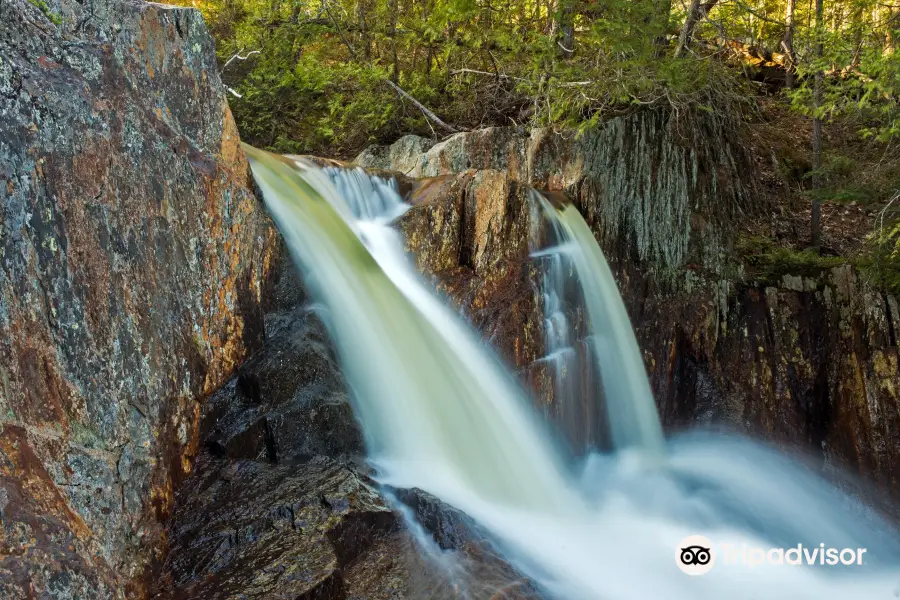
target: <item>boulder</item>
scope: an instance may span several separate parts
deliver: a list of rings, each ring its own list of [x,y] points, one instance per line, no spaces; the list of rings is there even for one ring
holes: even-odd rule
[[[301,464],[276,464],[252,460],[227,461],[204,453],[197,464],[198,476],[190,479],[180,493],[185,500],[170,528],[172,543],[166,574],[172,577],[172,591],[158,596],[182,600],[228,598],[268,598],[337,600],[346,597],[342,571],[372,545],[378,535],[397,530],[397,519],[369,483],[352,469],[324,457]]]
[[[278,248],[274,231],[251,187],[248,168],[219,78],[211,39],[197,11],[129,0],[6,0],[0,4],[0,597],[133,598],[143,595],[146,567],[164,549],[161,521],[171,512],[174,485],[189,469],[197,448],[200,405],[262,343],[265,285]]]

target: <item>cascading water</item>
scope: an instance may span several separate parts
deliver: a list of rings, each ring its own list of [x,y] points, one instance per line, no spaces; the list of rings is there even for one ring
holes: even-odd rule
[[[601,405],[598,395],[601,386],[594,367],[593,344],[582,333],[584,317],[584,299],[578,286],[573,284],[574,267],[560,243],[565,234],[556,219],[542,218],[547,203],[536,193],[532,193],[532,255],[540,271],[539,288],[544,317],[544,346],[546,355],[538,361],[547,365],[552,383],[552,401],[548,403],[552,410],[552,418],[576,456],[600,446],[605,433],[604,422],[598,409]]]
[[[612,431],[618,447],[641,447],[659,455],[651,469],[619,458],[619,454],[590,456],[579,479],[567,465],[543,423],[532,414],[527,396],[492,352],[481,343],[476,334],[423,283],[407,261],[400,239],[388,223],[405,209],[389,184],[358,171],[323,171],[247,147],[253,173],[314,298],[327,308],[326,320],[354,399],[354,408],[364,430],[371,459],[383,481],[397,487],[420,487],[468,514],[492,534],[507,557],[541,585],[546,594],[563,600],[729,599],[889,599],[900,582],[897,543],[884,523],[846,506],[848,499],[773,453],[743,441],[716,438],[677,440],[664,450],[657,417],[639,403],[649,399],[647,383],[625,364],[604,379]],[[687,577],[675,565],[676,545],[690,534],[755,546],[807,544],[869,548],[868,565],[842,569],[776,566],[717,568],[704,577]],[[630,328],[595,241],[575,210],[565,209],[556,217],[574,248],[569,252],[586,295],[596,306],[588,311],[594,331],[605,338],[598,361],[605,365],[618,350],[632,362],[636,351],[622,329]]]
[[[611,271],[593,235],[576,209],[570,205],[557,212],[543,196],[533,192],[530,199],[543,218],[534,217],[535,223],[549,223],[551,247],[535,252],[535,257],[544,262],[542,293],[544,303],[547,358],[554,367],[555,400],[562,404],[563,419],[570,424],[585,423],[584,406],[596,406],[600,400],[596,382],[582,375],[597,373],[601,383],[610,439],[614,449],[637,451],[646,456],[658,457],[663,453],[664,439],[643,362],[631,324]],[[584,307],[588,323],[587,334],[579,341],[567,316],[571,306]],[[598,425],[594,423],[585,441],[596,441]],[[587,345],[587,352],[578,347],[579,342]]]

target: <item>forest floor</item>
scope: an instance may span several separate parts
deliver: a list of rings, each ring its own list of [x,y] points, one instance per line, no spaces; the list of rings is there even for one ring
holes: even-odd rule
[[[900,147],[875,142],[860,135],[860,124],[847,120],[836,120],[825,124],[823,131],[822,188],[816,195],[821,201],[822,244],[818,254],[811,249],[811,211],[813,196],[811,181],[813,164],[811,119],[791,111],[782,97],[761,95],[757,99],[758,113],[746,126],[746,136],[754,161],[760,190],[770,209],[768,214],[746,222],[739,234],[737,250],[753,275],[777,268],[815,271],[849,262],[863,267],[870,266],[874,259],[874,236],[900,215]]]

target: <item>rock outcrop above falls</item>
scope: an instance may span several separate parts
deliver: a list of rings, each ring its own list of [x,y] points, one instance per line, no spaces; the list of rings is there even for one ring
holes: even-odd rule
[[[765,208],[754,188],[752,163],[736,136],[710,129],[692,141],[679,135],[677,125],[663,114],[648,112],[612,121],[579,139],[547,131],[525,132],[507,127],[460,134],[438,144],[410,136],[389,147],[367,149],[356,161],[365,166],[430,178],[415,187],[410,199],[415,206],[401,222],[418,267],[431,275],[533,387],[550,416],[558,412],[544,362],[542,306],[534,264],[529,257],[530,216],[526,189],[528,185],[564,193],[582,212],[609,259],[633,323],[664,424],[672,431],[696,425],[722,425],[805,451],[824,472],[844,468],[864,476],[895,502],[900,498],[900,378],[897,325],[900,321],[897,298],[868,287],[849,266],[810,276],[786,276],[776,281],[759,282],[744,278],[731,250],[739,221]]]
[[[276,249],[274,231],[249,186],[249,172],[217,73],[213,44],[197,11],[129,0],[53,1],[6,0],[0,4],[0,598],[140,598],[143,573],[163,544],[161,520],[171,511],[174,484],[189,469],[196,450],[200,401],[224,382],[235,368],[261,344],[263,287]]]
[[[661,277],[690,263],[715,264],[728,248],[729,231],[736,220],[764,208],[748,165],[750,160],[739,137],[729,128],[707,118],[680,121],[650,110],[606,122],[599,128],[581,135],[544,129],[494,128],[459,134],[437,144],[409,135],[389,147],[372,147],[355,159],[363,167],[398,171],[416,179],[464,173],[468,170],[489,170],[504,174],[511,180],[541,189],[565,191],[595,230],[606,248],[618,250],[610,253],[614,261],[618,254],[631,255]]]

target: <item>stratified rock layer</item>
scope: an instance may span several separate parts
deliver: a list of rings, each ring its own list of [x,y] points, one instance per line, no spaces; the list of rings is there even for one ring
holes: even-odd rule
[[[900,376],[897,325],[900,321],[897,298],[866,286],[860,275],[848,267],[766,282],[746,281],[730,251],[740,219],[765,208],[754,191],[752,162],[735,135],[700,125],[696,136],[684,138],[674,120],[661,113],[648,112],[613,120],[578,139],[540,129],[530,133],[506,127],[459,134],[437,144],[409,136],[390,147],[369,149],[356,159],[361,165],[433,178],[416,185],[410,197],[415,206],[402,220],[408,244],[420,268],[431,275],[535,389],[551,416],[557,409],[544,362],[534,362],[544,354],[541,300],[528,250],[530,224],[525,185],[564,192],[585,216],[611,263],[635,329],[664,423],[670,430],[701,424],[726,426],[806,451],[827,471],[845,467],[864,476],[895,502],[900,499]]]
[[[274,253],[275,233],[249,186],[248,168],[219,82],[211,39],[197,11],[127,0],[51,1],[6,0],[0,4],[0,598],[139,597],[142,587],[140,576],[162,542],[160,521],[171,509],[173,481],[190,469],[190,459],[196,451],[200,399],[218,387],[262,340],[262,288]]]

